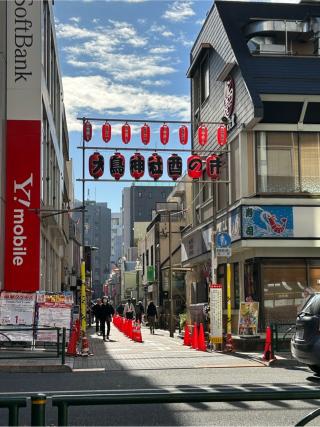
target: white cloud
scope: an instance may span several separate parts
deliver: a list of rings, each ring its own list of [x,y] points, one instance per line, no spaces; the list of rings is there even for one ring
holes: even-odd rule
[[[157,46],[159,47],[151,48],[149,51],[150,53],[159,54],[174,52],[176,49],[172,46]]]
[[[139,82],[145,86],[155,86],[160,87],[169,85],[171,82],[168,80],[143,80]]]
[[[164,37],[170,37],[175,36],[173,35],[175,34],[170,31],[164,31],[164,32],[160,34]]]
[[[94,29],[90,30],[83,27],[81,29],[77,24],[71,25],[67,25],[59,24],[57,29],[58,37],[65,39],[71,45],[65,45],[62,49],[66,56],[67,63],[72,66],[86,71],[94,69],[103,71],[107,75],[112,76],[115,80],[122,81],[127,79],[148,78],[165,75],[176,71],[172,64],[168,59],[161,56],[161,54],[173,52],[174,48],[169,46],[161,46],[152,48],[148,54],[139,51],[135,52],[132,48],[141,48],[148,44],[148,40],[138,35],[134,27],[128,23],[110,20],[107,27],[98,26]],[[128,54],[127,47],[131,48]]]
[[[86,114],[99,114],[105,117],[114,115],[127,117],[131,115],[138,115],[141,117],[152,119],[153,118],[164,119],[168,117],[174,117],[180,120],[188,120],[190,116],[189,105],[190,107],[190,101],[188,96],[165,95],[160,93],[153,93],[135,86],[126,84],[116,84],[101,76],[90,76],[86,77],[63,77],[64,94],[68,125],[69,131],[81,130],[81,123],[76,120],[76,117]]]
[[[82,20],[81,19],[80,17],[71,17],[69,20],[73,22],[78,23]]]
[[[192,7],[193,2],[189,0],[175,0],[169,7],[165,12],[163,16],[163,18],[176,22],[182,22],[195,15],[195,13]]]

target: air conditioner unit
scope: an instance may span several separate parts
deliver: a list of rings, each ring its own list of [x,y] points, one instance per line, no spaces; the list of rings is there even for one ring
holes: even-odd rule
[[[271,53],[280,54],[285,54],[286,52],[286,50],[285,45],[275,44],[261,44],[260,46],[259,44],[259,49],[260,53],[268,53],[273,54]]]

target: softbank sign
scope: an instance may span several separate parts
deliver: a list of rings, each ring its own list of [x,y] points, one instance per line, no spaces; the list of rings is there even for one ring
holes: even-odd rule
[[[41,12],[42,2],[30,0],[16,0],[7,2],[7,139],[6,150],[7,154],[6,193],[5,263],[4,289],[8,291],[22,291],[33,292],[39,289],[40,277],[40,220],[35,212],[40,206],[40,169],[41,147]]]

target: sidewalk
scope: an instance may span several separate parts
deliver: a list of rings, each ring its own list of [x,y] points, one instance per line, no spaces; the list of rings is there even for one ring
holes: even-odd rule
[[[66,357],[66,364],[61,366],[61,358],[42,358],[36,357],[28,359],[15,358],[5,359],[0,359],[0,372],[62,372],[107,371],[181,369],[262,367],[271,366],[291,366],[300,364],[292,359],[289,353],[276,355],[277,360],[270,362],[263,362],[261,353],[246,353],[234,352],[230,353],[197,351],[183,345],[183,341],[176,332],[174,338],[170,338],[168,331],[157,329],[154,335],[150,335],[150,330],[142,325],[142,333],[143,343],[133,342],[123,334],[112,324],[109,342],[104,342],[101,337],[96,334],[93,327],[87,329],[87,333],[89,340],[90,356]]]

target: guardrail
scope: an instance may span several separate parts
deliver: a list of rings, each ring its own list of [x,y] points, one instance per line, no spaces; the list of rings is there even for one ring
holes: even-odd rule
[[[0,359],[5,359],[12,358],[23,359],[34,358],[36,353],[36,358],[51,358],[55,357],[58,358],[61,356],[61,364],[65,365],[66,333],[66,328],[52,327],[41,327],[31,326],[29,327],[0,327]],[[42,331],[56,331],[56,341],[52,342],[54,351],[45,347],[40,350],[37,346],[38,333]],[[23,338],[23,333],[19,339],[13,340],[9,337],[15,334],[24,332],[29,332],[31,336],[27,340]],[[27,346],[30,353],[25,352]],[[62,334],[62,342],[60,342],[60,337]],[[22,345],[22,343],[27,343],[26,345]],[[14,357],[11,353],[14,352]]]
[[[56,395],[49,396],[40,393],[31,397],[31,426],[46,426],[46,410],[47,398],[52,400],[52,406],[58,408],[58,426],[69,426],[68,408],[72,406],[105,405],[144,404],[186,403],[219,402],[271,401],[279,401],[316,399],[320,399],[320,389],[315,390],[313,389],[307,390],[300,388],[289,388],[285,390],[263,389],[257,389],[248,391],[232,390],[201,390],[191,391],[187,389],[182,389],[172,392],[164,390],[138,390],[123,393],[96,393]],[[9,398],[0,398],[0,407],[9,408],[9,426],[19,425],[19,408],[27,406],[27,402],[30,398],[24,397],[13,397]],[[320,407],[303,418],[296,424],[297,427],[304,426],[315,418],[320,415]]]
[[[271,323],[270,326],[272,333],[272,340],[274,347],[273,347],[276,352],[279,352],[287,350],[288,352],[288,348],[283,348],[284,346],[285,341],[286,337],[288,337],[290,333],[294,333],[295,329],[295,323]],[[278,336],[282,333],[283,335],[280,339],[280,336]]]

